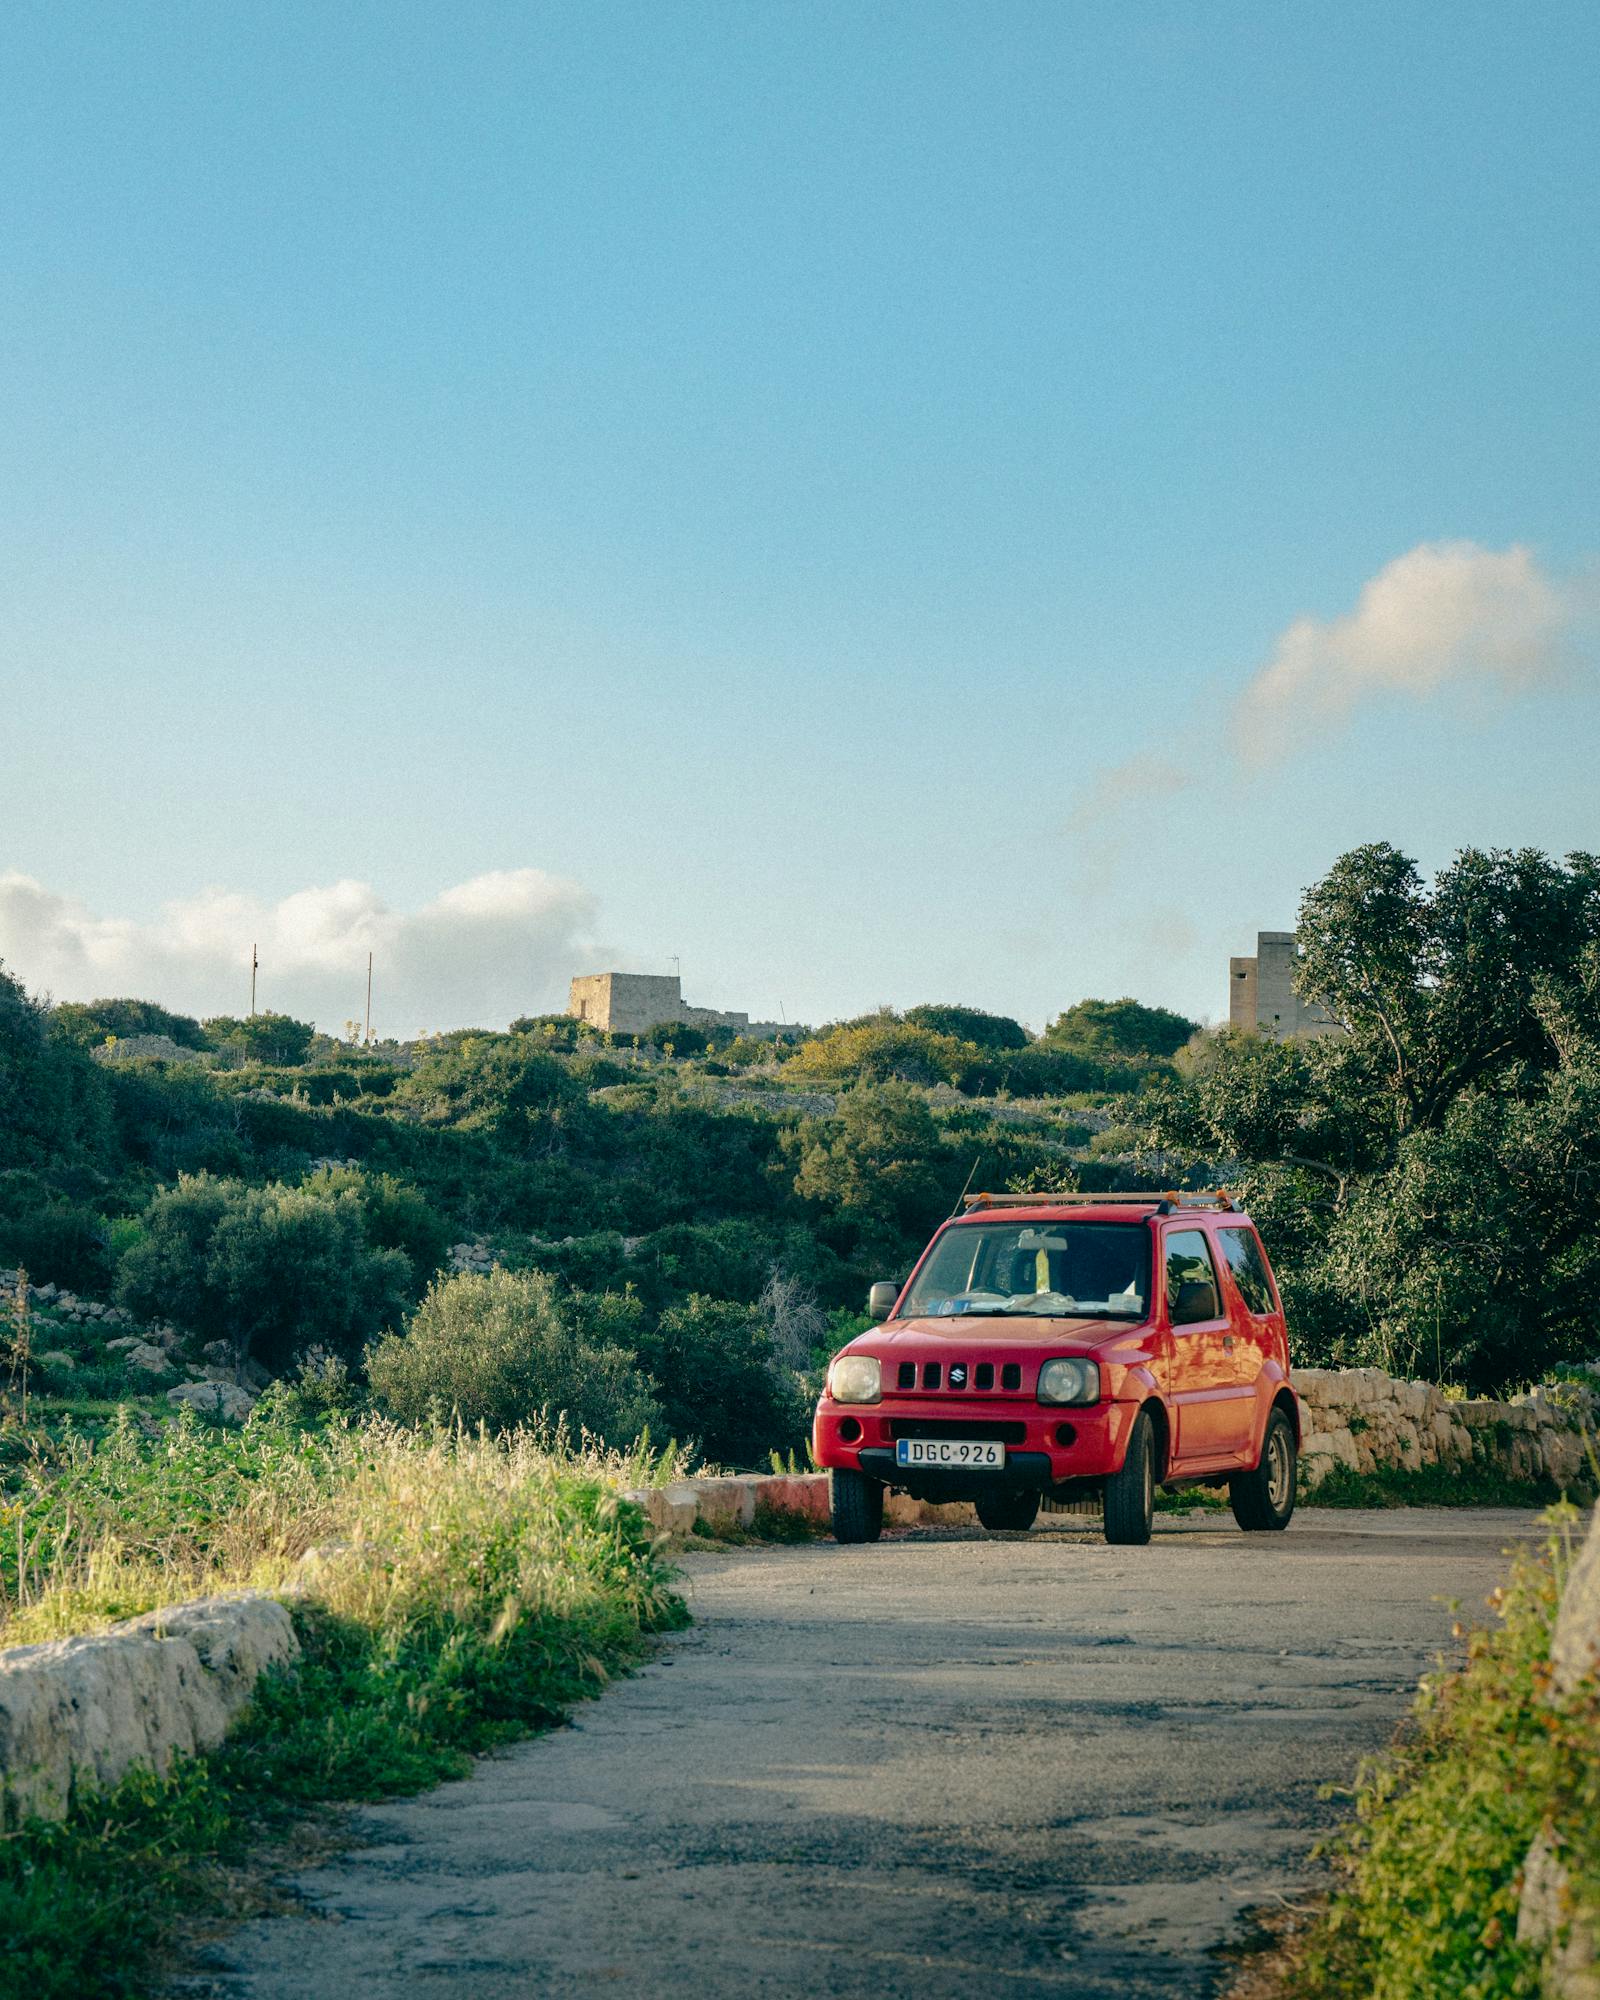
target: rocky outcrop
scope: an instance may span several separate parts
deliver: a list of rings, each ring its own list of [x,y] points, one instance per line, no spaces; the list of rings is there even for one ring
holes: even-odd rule
[[[186,1405],[200,1413],[219,1416],[230,1421],[243,1421],[250,1413],[256,1400],[249,1390],[232,1381],[202,1380],[183,1383],[167,1390],[167,1402],[175,1407]]]
[[[1451,1399],[1433,1383],[1400,1380],[1372,1367],[1346,1370],[1297,1369],[1292,1377],[1303,1407],[1302,1480],[1308,1492],[1340,1464],[1359,1474],[1383,1468],[1419,1469],[1423,1466],[1481,1464],[1515,1480],[1547,1479],[1562,1489],[1584,1484],[1589,1470],[1587,1441],[1600,1427],[1600,1393],[1578,1384],[1547,1385],[1508,1402]]]
[[[273,1598],[247,1593],[202,1599],[150,1613],[97,1634],[0,1651],[0,1822],[11,1827],[30,1816],[59,1820],[78,1796],[110,1787],[138,1766],[166,1775],[175,1759],[216,1747],[248,1702],[262,1671],[293,1664],[300,1652],[288,1612]]]
[[[1575,1907],[1557,1833],[1549,1827],[1535,1840],[1524,1865],[1517,1934],[1519,1942],[1543,1951],[1543,1991],[1553,2000],[1600,2000],[1600,1914]],[[1569,1573],[1551,1640],[1548,1698],[1555,1703],[1568,1700],[1600,1675],[1600,1514],[1597,1510],[1582,1548]]]

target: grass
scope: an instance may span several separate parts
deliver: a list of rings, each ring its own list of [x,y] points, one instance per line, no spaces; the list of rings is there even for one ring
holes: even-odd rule
[[[641,1511],[618,1500],[614,1467],[555,1459],[541,1440],[408,1431],[370,1422],[308,1433],[269,1414],[230,1434],[179,1421],[152,1438],[131,1422],[114,1429],[98,1450],[79,1443],[10,1503],[4,1644],[83,1629],[159,1604],[222,1588],[303,1586],[292,1607],[305,1655],[295,1674],[264,1679],[247,1718],[218,1753],[182,1765],[167,1783],[138,1773],[53,1826],[34,1823],[0,1840],[0,1991],[47,2000],[148,1991],[184,1922],[231,1907],[239,1864],[308,1806],[407,1793],[464,1770],[470,1754],[548,1724],[638,1658],[652,1634],[686,1622]]]
[[[1284,1947],[1274,1990],[1288,2000],[1534,2000],[1541,1987],[1535,1954],[1515,1941],[1521,1865],[1536,1834],[1549,1825],[1560,1843],[1579,1907],[1600,1910],[1600,1693],[1592,1682],[1559,1707],[1549,1701],[1549,1633],[1567,1568],[1575,1508],[1551,1509],[1551,1533],[1541,1548],[1516,1555],[1508,1583],[1494,1597],[1498,1626],[1471,1634],[1465,1667],[1425,1678],[1408,1728],[1394,1749],[1363,1766],[1355,1792],[1353,1819],[1332,1845],[1337,1885],[1321,1913]]]
[[[1516,1481],[1478,1463],[1452,1466],[1436,1465],[1416,1469],[1382,1468],[1360,1474],[1338,1465],[1315,1487],[1301,1490],[1300,1503],[1304,1507],[1364,1509],[1415,1507],[1509,1508],[1536,1509],[1551,1506],[1564,1496],[1548,1481]]]

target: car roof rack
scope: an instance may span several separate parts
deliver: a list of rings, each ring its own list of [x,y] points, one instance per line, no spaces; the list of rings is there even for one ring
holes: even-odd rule
[[[1210,1209],[1233,1212],[1237,1205],[1225,1189],[1185,1191],[1094,1193],[1078,1191],[1060,1192],[995,1193],[986,1191],[964,1195],[961,1202],[969,1213],[985,1208],[1003,1208],[1025,1206],[1090,1207],[1123,1205],[1149,1207],[1160,1215],[1175,1209]]]

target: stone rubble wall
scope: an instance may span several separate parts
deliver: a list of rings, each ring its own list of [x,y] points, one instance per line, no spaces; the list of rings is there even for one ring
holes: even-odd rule
[[[1477,1464],[1519,1481],[1545,1479],[1565,1489],[1594,1483],[1589,1453],[1600,1438],[1600,1375],[1593,1390],[1574,1383],[1546,1385],[1505,1403],[1486,1399],[1451,1400],[1433,1383],[1395,1379],[1372,1367],[1343,1370],[1300,1369],[1291,1377],[1302,1404],[1301,1480],[1308,1493],[1338,1465],[1362,1475],[1377,1470]]]
[[[259,1675],[270,1667],[291,1667],[301,1650],[285,1606],[257,1592],[214,1596],[148,1613],[100,1633],[0,1651],[0,1825],[11,1829],[30,1816],[59,1820],[81,1793],[104,1790],[141,1765],[165,1776],[176,1759],[216,1747],[247,1704]]]
[[[620,1497],[639,1505],[660,1534],[689,1536],[699,1522],[709,1529],[750,1529],[760,1508],[794,1513],[825,1525],[829,1519],[828,1475],[824,1472],[793,1475],[741,1475],[695,1478],[655,1488],[629,1490]],[[940,1504],[918,1501],[905,1494],[886,1494],[884,1516],[886,1525],[973,1525],[977,1516],[970,1503]]]

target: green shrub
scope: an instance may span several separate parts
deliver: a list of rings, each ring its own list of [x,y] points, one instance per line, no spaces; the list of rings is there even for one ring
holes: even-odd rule
[[[1521,1868],[1535,1837],[1548,1822],[1562,1841],[1585,1901],[1593,1898],[1600,1850],[1600,1707],[1592,1683],[1560,1707],[1547,1700],[1549,1634],[1567,1554],[1561,1534],[1539,1551],[1518,1553],[1508,1585],[1496,1594],[1499,1628],[1472,1633],[1464,1669],[1430,1676],[1421,1686],[1410,1728],[1391,1751],[1363,1766],[1354,1819],[1335,1844],[1340,1879],[1325,1910],[1295,1947],[1285,1991],[1307,2000],[1532,2000],[1541,1991],[1537,1959],[1515,1940]]]
[[[371,1244],[362,1198],[353,1187],[250,1187],[197,1174],[154,1196],[143,1217],[144,1235],[125,1254],[117,1279],[117,1299],[141,1318],[165,1317],[202,1340],[224,1339],[274,1372],[282,1372],[305,1347],[320,1346],[351,1356],[384,1327],[397,1323],[412,1292],[412,1267],[404,1251]]]
[[[137,1036],[164,1035],[181,1047],[202,1051],[209,1043],[198,1019],[176,1013],[152,1001],[123,998],[105,998],[86,1003],[63,1003],[52,1009],[51,1030],[82,1048],[93,1049],[112,1037],[122,1040]]]
[[[64,1200],[21,1206],[9,1212],[0,1204],[0,1269],[26,1268],[34,1283],[47,1282],[97,1295],[109,1288],[115,1268],[107,1219],[88,1205]]]
[[[222,1016],[210,1018],[201,1024],[205,1040],[212,1049],[235,1060],[292,1066],[305,1062],[316,1034],[315,1026],[269,1010],[241,1018]]]
[[[1060,1015],[1046,1031],[1046,1040],[1093,1055],[1165,1059],[1174,1056],[1199,1030],[1199,1024],[1168,1009],[1148,1006],[1127,997],[1114,1001],[1084,999]]]
[[[637,1324],[637,1303],[618,1299],[619,1310],[575,1309],[545,1272],[494,1269],[486,1274],[463,1273],[433,1283],[402,1334],[386,1337],[368,1352],[368,1377],[378,1402],[401,1421],[419,1422],[434,1412],[456,1413],[464,1424],[502,1431],[563,1413],[576,1425],[622,1448],[661,1423],[661,1412],[631,1350],[616,1338]]]
[[[774,1352],[770,1330],[758,1308],[696,1295],[666,1312],[639,1336],[641,1358],[655,1382],[669,1435],[694,1439],[706,1459],[746,1469],[764,1464],[771,1448],[792,1446],[804,1435],[808,1414],[792,1374],[785,1374]]]
[[[110,1091],[103,1072],[79,1047],[49,1031],[47,1013],[0,964],[0,1172],[30,1169],[97,1168],[107,1160],[111,1135],[109,1111]]]
[[[905,1022],[940,1036],[969,1043],[987,1050],[1017,1050],[1027,1046],[1031,1037],[1016,1020],[972,1007],[950,1004],[923,1004],[906,1009]]]

